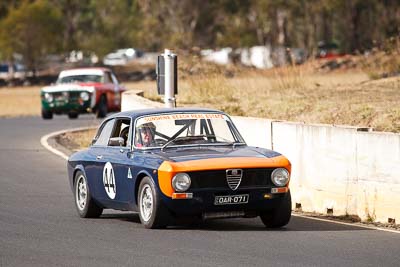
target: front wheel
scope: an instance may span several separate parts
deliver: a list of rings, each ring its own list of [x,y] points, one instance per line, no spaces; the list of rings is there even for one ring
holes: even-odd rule
[[[142,224],[147,228],[150,229],[165,228],[168,223],[168,211],[163,205],[161,201],[160,196],[157,192],[152,179],[146,176],[143,179],[140,184],[138,194],[139,216]]]
[[[75,203],[79,216],[83,218],[95,218],[99,217],[102,213],[103,209],[98,206],[94,201],[92,197],[88,186],[87,179],[84,174],[80,171],[78,171],[75,177],[76,177],[74,185],[74,189]]]
[[[69,119],[77,119],[79,115],[79,113],[77,112],[69,112],[68,115]]]
[[[292,211],[291,208],[291,196],[290,191],[288,191],[283,198],[281,202],[277,207],[270,211],[264,212],[260,215],[260,217],[262,221],[267,228],[279,228],[284,226],[288,224],[290,220]]]
[[[42,110],[42,118],[46,120],[48,119],[52,119],[53,117],[53,113],[50,111],[43,109]]]

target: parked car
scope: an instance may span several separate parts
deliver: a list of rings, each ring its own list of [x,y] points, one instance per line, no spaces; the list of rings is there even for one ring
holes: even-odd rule
[[[83,218],[99,217],[105,209],[127,210],[138,211],[141,222],[147,228],[162,228],[175,223],[176,219],[183,217],[206,219],[241,217],[253,217],[260,216],[266,227],[276,228],[286,225],[291,217],[291,196],[289,188],[291,165],[287,158],[277,152],[261,148],[247,146],[237,129],[228,115],[218,110],[179,108],[175,109],[152,109],[122,112],[108,117],[100,126],[91,146],[87,149],[73,154],[69,159],[67,165],[70,185],[72,189],[78,214]]]
[[[106,55],[103,59],[103,64],[105,65],[112,66],[121,65],[125,65],[130,61],[136,58],[141,57],[143,53],[139,50],[132,48],[126,48],[122,49],[119,49],[113,52]]]
[[[120,111],[121,105],[121,94],[125,89],[121,86],[113,72],[107,68],[80,68],[61,71],[58,77],[56,84],[42,88],[41,92],[42,114],[42,119],[52,119],[54,114],[68,114],[69,118],[73,119],[77,118],[79,114],[94,112],[98,118],[103,118],[111,111]]]
[[[0,64],[0,80],[4,83],[23,83],[27,77],[27,71],[24,65],[22,64],[17,63],[11,64],[7,63],[4,63]]]
[[[340,53],[339,46],[337,43],[333,42],[327,42],[321,41],[318,43],[317,58],[324,59],[334,59],[342,56],[345,54]]]

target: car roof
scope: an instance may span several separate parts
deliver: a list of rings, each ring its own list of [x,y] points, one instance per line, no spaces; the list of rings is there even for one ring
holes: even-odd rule
[[[59,76],[62,77],[74,75],[86,75],[84,74],[91,75],[104,75],[102,74],[106,71],[110,71],[110,69],[101,67],[102,68],[96,67],[89,67],[85,68],[76,68],[64,70],[60,72]]]
[[[225,113],[219,110],[204,108],[152,108],[150,109],[143,109],[127,111],[117,113],[110,116],[107,119],[119,117],[129,117],[135,119],[138,117],[142,116],[151,115],[166,114],[173,113],[192,113],[190,112],[197,113],[218,113],[223,114]]]

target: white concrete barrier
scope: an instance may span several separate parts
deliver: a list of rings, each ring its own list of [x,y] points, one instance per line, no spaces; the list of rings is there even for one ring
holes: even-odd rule
[[[363,220],[373,220],[379,222],[386,222],[390,219],[400,220],[400,134],[373,132],[359,132],[357,127],[324,125],[314,125],[299,123],[274,121],[266,119],[241,117],[233,116],[232,119],[248,145],[262,147],[275,150],[288,157],[292,164],[291,187],[293,207],[301,207],[303,211],[337,215],[357,215]],[[122,104],[122,110],[150,107],[163,107],[162,103],[153,102],[128,92],[123,94]]]
[[[293,205],[301,205],[303,211],[316,212],[325,214],[330,212],[334,215],[357,215],[363,220],[369,220],[387,223],[389,219],[400,219],[400,134],[372,132],[360,132],[354,127],[323,125],[309,125],[300,123],[280,122],[272,122],[272,137],[273,149],[287,156],[292,164],[292,171],[291,182]]]
[[[164,104],[162,103],[149,100],[143,97],[143,91],[137,90],[129,90],[122,93],[121,106],[121,111],[133,110],[149,108],[159,108],[164,106]]]
[[[283,122],[273,122],[273,149],[285,155],[292,162],[292,170],[291,181],[293,205],[301,204],[302,210],[323,213],[327,213],[328,209],[335,215],[352,214],[356,213],[356,202],[354,196],[357,192],[352,189],[357,181],[356,166],[356,129],[352,128],[339,128],[330,126],[316,125],[309,125],[297,123]]]
[[[398,224],[400,220],[400,134],[375,132],[367,133],[358,132],[357,135],[357,154],[358,187],[357,196],[358,201],[357,214],[363,218],[370,218],[377,221],[383,222],[387,222],[389,218],[396,219]]]
[[[247,117],[233,116],[231,118],[237,128],[248,145],[252,146],[256,146],[264,148],[271,149],[272,140],[271,139],[271,125],[272,121],[267,119]],[[247,128],[250,126],[250,129]]]

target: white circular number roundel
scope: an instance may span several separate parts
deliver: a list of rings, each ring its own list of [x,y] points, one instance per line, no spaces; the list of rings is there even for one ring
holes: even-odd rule
[[[110,199],[114,199],[116,195],[116,185],[114,173],[112,165],[110,162],[107,162],[104,167],[103,172],[103,182],[105,190]]]

